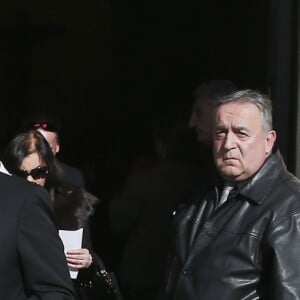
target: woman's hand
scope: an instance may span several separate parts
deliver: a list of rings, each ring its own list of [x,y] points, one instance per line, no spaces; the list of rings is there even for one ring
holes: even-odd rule
[[[66,256],[68,267],[76,269],[80,269],[87,268],[91,265],[92,261],[92,257],[88,249],[82,248],[80,249],[71,249],[67,251]]]

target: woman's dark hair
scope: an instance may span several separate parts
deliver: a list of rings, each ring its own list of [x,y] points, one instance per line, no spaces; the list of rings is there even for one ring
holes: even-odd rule
[[[4,165],[10,173],[17,175],[24,158],[33,153],[37,153],[45,164],[48,170],[48,173],[46,178],[45,187],[49,192],[54,203],[54,209],[56,217],[56,221],[59,228],[67,230],[74,230],[82,227],[88,218],[93,212],[96,205],[99,201],[99,199],[82,188],[77,187],[67,183],[64,180],[62,170],[58,161],[52,151],[47,141],[39,131],[35,130],[27,130],[16,135],[7,146],[4,152],[3,161]]]
[[[16,135],[9,143],[5,149],[3,157],[3,162],[8,171],[12,173],[17,173],[25,157],[31,154],[36,152],[45,163],[48,169],[47,178],[45,186],[48,190],[51,188],[56,186],[61,179],[61,169],[47,141],[39,131],[35,130],[27,130]]]

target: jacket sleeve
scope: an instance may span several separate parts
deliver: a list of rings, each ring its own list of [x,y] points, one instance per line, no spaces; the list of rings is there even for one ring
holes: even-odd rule
[[[18,254],[22,268],[24,285],[28,293],[28,299],[57,300],[74,300],[75,298],[73,283],[70,278],[64,253],[63,246],[58,234],[54,221],[52,205],[49,195],[43,188],[36,187],[28,192],[24,204],[20,218],[19,227],[17,235],[18,250]]]
[[[267,299],[280,300],[296,300],[300,299],[300,257],[299,253],[300,249],[300,211],[294,213],[287,218],[279,221],[273,226],[269,235],[269,244],[271,245],[272,253],[271,257],[273,261],[269,262],[269,266],[273,273],[274,274],[269,273],[270,277],[270,293],[274,293]]]

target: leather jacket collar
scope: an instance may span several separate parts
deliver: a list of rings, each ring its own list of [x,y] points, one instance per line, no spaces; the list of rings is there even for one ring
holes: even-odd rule
[[[275,184],[277,179],[282,171],[286,170],[285,164],[279,150],[275,150],[277,151],[271,155],[257,173],[252,177],[250,179],[238,184],[239,195],[240,194],[254,202],[260,204],[269,191],[271,186]]]

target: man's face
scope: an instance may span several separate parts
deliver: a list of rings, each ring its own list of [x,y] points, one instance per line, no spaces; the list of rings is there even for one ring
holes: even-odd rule
[[[212,116],[213,106],[212,101],[204,97],[199,97],[194,101],[192,112],[189,121],[189,126],[190,128],[194,128],[196,131],[198,142],[208,144],[210,144],[212,139]]]
[[[50,146],[51,149],[55,156],[58,152],[59,152],[60,148],[58,141],[57,133],[55,132],[47,131],[40,128],[38,129],[37,129],[44,137],[47,141]]]
[[[262,118],[258,109],[254,104],[236,102],[234,103],[228,103],[221,106],[217,109],[215,117],[215,125],[213,138],[215,162],[220,173],[224,179],[234,181],[241,181],[246,179],[255,174],[260,168],[270,154],[276,138],[276,134],[273,130],[266,133],[263,128],[262,122]]]

